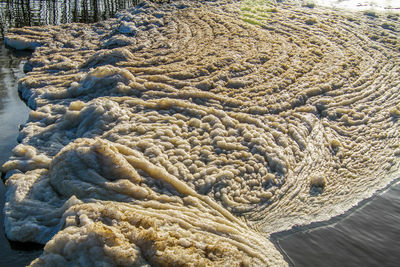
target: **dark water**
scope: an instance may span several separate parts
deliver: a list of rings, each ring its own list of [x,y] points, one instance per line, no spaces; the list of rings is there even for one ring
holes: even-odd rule
[[[16,88],[17,84],[16,83],[18,79],[24,76],[22,69],[24,61],[30,55],[21,53],[17,54],[13,53],[4,47],[3,42],[0,42],[1,47],[0,56],[0,123],[1,127],[0,140],[0,165],[10,156],[11,150],[16,144],[16,134],[18,129],[18,125],[26,120],[29,110],[19,98]]]
[[[400,266],[400,182],[398,182],[384,191],[345,214],[327,222],[321,223],[318,226],[289,231],[285,233],[278,233],[273,236],[279,248],[285,252],[292,265],[300,267],[313,266],[335,267],[340,266],[347,267],[356,266],[391,266],[395,267]]]
[[[0,0],[0,30],[3,37],[5,31],[10,27],[37,26],[51,24],[56,24],[76,22],[89,23],[107,19],[114,16],[117,11],[128,8],[136,4],[138,0]]]
[[[286,255],[288,261],[295,266],[400,266],[400,182],[393,185],[370,200],[364,201],[363,204],[343,215],[326,222],[273,235],[276,244]],[[95,22],[112,16],[119,10],[127,8],[135,4],[137,0],[38,0],[34,1],[18,0],[0,0],[0,28],[2,36],[9,27],[20,27],[28,25],[37,25],[56,24],[72,22]],[[0,58],[0,164],[4,163],[11,154],[11,150],[16,144],[19,124],[24,123],[28,116],[29,110],[19,98],[17,91],[17,80],[24,75],[22,69],[25,61],[29,54],[16,54],[4,48],[4,43],[0,42],[1,51]],[[41,248],[32,244],[24,245],[9,242],[4,235],[3,222],[3,214],[0,212],[0,266],[25,266],[42,253]],[[0,208],[4,207],[4,185],[0,182]]]
[[[16,54],[5,48],[3,42],[0,40],[0,126],[0,166],[6,161],[11,154],[12,148],[17,144],[16,140],[18,132],[19,125],[25,122],[28,116],[29,110],[20,99],[17,90],[17,80],[23,76],[23,65],[29,55],[26,53],[20,53]],[[9,243],[4,234],[3,222],[4,218],[3,213],[0,213],[0,266],[24,266],[41,254],[41,250],[36,246],[31,246],[21,245],[14,243]],[[0,208],[3,209],[5,188],[3,183],[0,182]]]

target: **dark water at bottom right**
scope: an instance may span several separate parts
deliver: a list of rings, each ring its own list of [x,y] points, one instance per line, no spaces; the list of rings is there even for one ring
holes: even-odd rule
[[[400,182],[397,182],[387,189],[346,214],[313,228],[294,230],[285,233],[281,233],[274,236],[276,243],[285,254],[291,265],[298,267],[309,266],[322,266],[326,267],[341,266],[400,266]]]

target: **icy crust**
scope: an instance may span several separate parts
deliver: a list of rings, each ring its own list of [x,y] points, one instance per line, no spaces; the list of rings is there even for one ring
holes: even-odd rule
[[[126,266],[165,265],[285,265],[283,258],[268,239],[271,233],[326,219],[342,213],[399,176],[400,150],[398,119],[400,112],[399,21],[395,14],[381,14],[374,17],[358,13],[346,14],[324,9],[285,5],[270,6],[258,1],[245,1],[240,3],[195,1],[158,4],[144,2],[137,7],[121,13],[114,19],[91,25],[76,24],[11,30],[7,38],[40,43],[26,67],[30,72],[19,82],[19,90],[33,110],[18,137],[21,144],[14,149],[14,156],[1,167],[7,173],[6,214],[5,224],[7,236],[13,240],[46,243],[44,254],[31,264],[37,266],[94,265]]]

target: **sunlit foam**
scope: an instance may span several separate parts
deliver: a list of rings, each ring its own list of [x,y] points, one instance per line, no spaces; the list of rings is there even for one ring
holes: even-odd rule
[[[311,2],[321,6],[326,6],[336,8],[340,8],[354,10],[371,10],[369,9],[384,11],[395,11],[400,12],[400,1],[390,0],[316,0]],[[307,2],[308,1],[302,1]]]

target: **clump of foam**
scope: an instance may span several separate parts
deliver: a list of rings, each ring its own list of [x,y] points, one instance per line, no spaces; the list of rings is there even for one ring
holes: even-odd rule
[[[33,50],[38,47],[42,45],[40,42],[32,41],[26,38],[22,37],[16,37],[12,38],[5,38],[5,44],[8,46],[18,50]]]
[[[19,144],[13,150],[14,159],[6,162],[2,167],[2,171],[6,172],[13,169],[18,169],[24,172],[35,169],[48,168],[51,159],[44,154],[37,154],[37,151],[35,147],[27,145]]]

